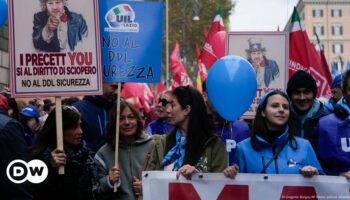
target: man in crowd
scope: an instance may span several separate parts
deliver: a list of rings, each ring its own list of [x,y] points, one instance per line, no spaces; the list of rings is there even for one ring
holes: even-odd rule
[[[329,110],[327,111],[333,112],[334,108],[334,107],[337,103],[343,96],[341,83],[342,79],[342,74],[338,74],[340,75],[335,76],[332,82],[331,88],[332,96],[325,104],[325,107]]]
[[[103,95],[97,96],[85,96],[82,101],[79,101],[73,104],[79,111],[82,116],[82,126],[84,141],[88,149],[95,153],[96,153],[99,148],[105,143],[105,130],[106,128],[108,115],[110,110],[115,103],[118,93],[117,88],[119,83],[109,83],[105,82],[103,85]]]
[[[315,79],[308,73],[304,71],[300,70],[294,74],[290,78],[287,85],[287,93],[290,99],[291,103],[291,116],[297,131],[298,131],[300,137],[304,138],[310,141],[310,142],[313,147],[316,154],[318,153],[318,146],[319,134],[317,128],[318,123],[320,118],[328,114],[329,113],[324,106],[320,101],[316,99],[317,95],[317,87]]]

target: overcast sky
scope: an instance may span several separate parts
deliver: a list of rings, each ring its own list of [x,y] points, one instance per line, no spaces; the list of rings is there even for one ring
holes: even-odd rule
[[[298,0],[232,0],[237,2],[233,12],[230,17],[230,31],[276,31],[278,26],[279,26],[282,31],[285,25],[293,11],[293,7],[297,5]]]

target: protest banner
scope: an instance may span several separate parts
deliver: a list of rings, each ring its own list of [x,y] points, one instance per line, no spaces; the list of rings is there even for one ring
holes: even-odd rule
[[[288,78],[288,62],[289,58],[288,47],[289,41],[287,32],[227,32],[226,49],[226,55],[237,55],[247,59],[251,63],[255,70],[258,84],[256,96],[248,110],[243,114],[242,118],[246,118],[250,119],[254,118],[258,105],[262,96],[270,90],[280,90],[285,91]]]
[[[320,199],[350,199],[349,188],[349,182],[344,176],[316,176],[312,178],[305,178],[300,175],[247,174],[239,173],[234,180],[226,177],[222,173],[200,173],[193,175],[192,180],[187,180],[182,176],[176,181],[176,172],[152,171],[145,171],[143,174],[143,200],[161,199],[166,200],[184,199],[201,200],[224,200],[228,199],[247,200],[274,199]]]
[[[83,5],[79,0],[61,1],[50,4],[45,1],[33,0],[19,1],[21,0],[9,0],[9,44],[11,84],[11,92],[14,97],[55,96],[56,100],[57,147],[63,149],[61,101],[61,96],[75,95],[91,95],[102,94],[102,88],[101,67],[98,10],[97,0],[86,0]],[[64,173],[64,168],[60,167],[59,171],[60,175]]]
[[[162,31],[163,9],[163,4],[159,2],[137,2],[112,0],[108,1],[100,2],[99,6],[101,38],[102,70],[103,82],[118,82],[118,92],[120,95],[121,86],[121,82],[134,82],[157,83],[160,81],[161,69],[162,43]],[[116,126],[115,164],[118,165],[119,133],[120,96],[119,94],[117,99]],[[117,184],[114,184],[114,192],[117,192]]]

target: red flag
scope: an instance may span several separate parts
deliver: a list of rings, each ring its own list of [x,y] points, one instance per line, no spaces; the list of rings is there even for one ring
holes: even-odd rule
[[[173,76],[170,82],[172,89],[173,89],[179,86],[184,86],[191,85],[192,87],[192,82],[188,76],[188,75],[181,61],[180,56],[180,48],[178,42],[176,42],[175,47],[171,55],[170,60],[171,68]]]
[[[332,77],[329,66],[326,59],[324,54],[324,50],[323,50],[318,36],[316,33],[317,43],[316,49],[320,59],[321,66],[323,73],[325,76],[329,85],[331,86],[332,82]]]
[[[219,31],[223,31],[224,29],[222,14],[221,9],[219,9],[214,19],[210,30],[206,38],[206,41],[204,45],[201,53],[201,57],[200,57],[202,62],[206,67],[209,70],[212,65],[217,59],[217,58],[213,51],[212,46],[212,42],[211,40],[215,33],[216,33]]]
[[[163,82],[162,81],[158,84],[157,89],[157,94],[159,94],[164,91],[165,91],[166,88]]]
[[[127,100],[128,100],[133,103],[136,107],[140,108],[148,112],[150,111],[150,105],[152,102],[153,97],[154,99],[154,95],[149,87],[146,83],[134,83],[128,82],[123,85],[123,89],[121,93],[121,96]]]
[[[200,58],[200,51],[198,46],[196,43],[195,47],[196,51],[197,63],[199,73],[201,82],[205,81],[207,77],[207,71],[205,67]],[[197,79],[197,83],[198,85],[198,81]]]
[[[320,60],[314,47],[311,43],[305,30],[304,26],[300,20],[300,17],[295,7],[292,17],[292,20],[290,34],[290,39],[289,70],[289,76],[291,76],[298,70],[302,70],[307,71],[313,76],[316,81],[318,88],[318,97],[322,96],[328,98],[330,97],[331,93],[330,87],[321,66]]]

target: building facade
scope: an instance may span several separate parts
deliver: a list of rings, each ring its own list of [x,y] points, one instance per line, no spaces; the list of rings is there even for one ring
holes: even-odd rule
[[[329,66],[342,60],[344,63],[344,67],[346,67],[348,62],[350,62],[350,0],[300,0],[297,5],[297,9],[305,25],[305,28],[307,32],[311,42],[315,44],[317,43],[316,32],[319,37],[322,46],[324,50],[325,56],[328,62]]]
[[[4,87],[4,86],[8,87],[10,79],[9,80],[10,75],[9,66],[9,52],[8,54],[9,48],[9,28],[7,23],[0,28],[0,88]]]

